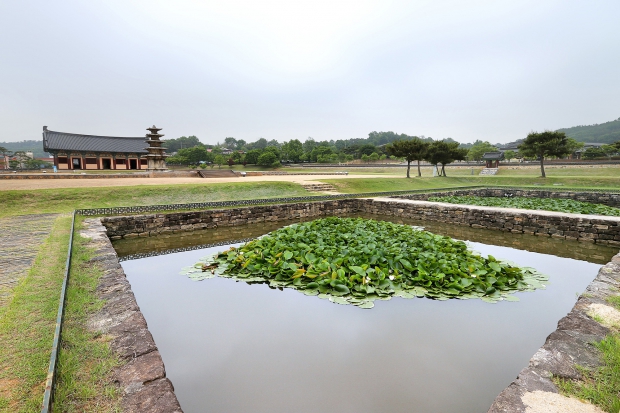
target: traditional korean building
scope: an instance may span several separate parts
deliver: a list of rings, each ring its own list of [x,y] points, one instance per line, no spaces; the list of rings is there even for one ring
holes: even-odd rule
[[[503,152],[499,151],[496,151],[492,152],[485,152],[481,159],[486,162],[486,168],[499,168],[499,164],[501,160],[504,160],[504,156]]]
[[[88,135],[51,131],[44,125],[43,130],[43,146],[45,151],[53,155],[54,165],[60,170],[103,170],[107,169],[116,170],[147,170],[149,166],[149,158],[161,159],[162,164],[158,164],[157,170],[165,168],[163,148],[159,148],[153,153],[149,154],[148,147],[153,146],[153,138],[148,135],[144,137],[119,137]],[[157,141],[160,135],[156,136]]]

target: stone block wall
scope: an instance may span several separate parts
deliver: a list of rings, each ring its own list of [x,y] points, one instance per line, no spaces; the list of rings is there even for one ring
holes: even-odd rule
[[[427,200],[431,197],[440,196],[468,196],[491,197],[515,197],[538,198],[547,198],[570,199],[578,201],[601,204],[613,207],[620,207],[620,193],[610,193],[582,192],[555,190],[536,190],[492,188],[486,188],[482,189],[461,190],[416,194],[397,196],[394,198],[399,198],[419,200]]]
[[[500,231],[599,243],[609,245],[620,246],[620,217],[607,217],[532,210],[533,211],[507,208],[487,207],[386,198],[379,200],[361,200],[360,210],[374,214],[400,216],[415,219],[437,221],[469,226],[475,228],[486,228]]]
[[[188,231],[225,226],[233,226],[270,221],[277,221],[316,216],[326,216],[343,214],[357,211],[357,201],[352,199],[333,201],[298,203],[200,211],[196,212],[185,212],[113,217],[104,217],[101,221],[106,228],[108,236],[112,239],[126,238],[140,236],[151,236],[169,232]]]
[[[357,212],[361,212],[443,222],[469,226],[475,228],[486,228],[506,232],[518,233],[620,246],[620,217],[604,217],[588,215],[570,214],[545,211],[529,211],[514,209],[460,205],[390,198],[379,199],[348,199],[332,201],[298,203],[189,212],[167,213],[102,218],[102,223],[107,229],[108,236],[113,239],[155,235],[170,232],[187,231],[224,226],[234,226],[269,221],[276,221],[307,217],[336,215]]]

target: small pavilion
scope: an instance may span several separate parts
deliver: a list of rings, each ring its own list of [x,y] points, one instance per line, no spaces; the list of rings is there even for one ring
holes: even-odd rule
[[[160,146],[163,142],[158,138],[164,136],[157,133],[160,129],[154,127],[146,129],[152,132],[143,137],[118,137],[78,134],[52,131],[43,125],[43,146],[45,151],[53,155],[54,166],[61,170],[166,170],[164,148]]]
[[[496,151],[492,152],[485,152],[481,159],[485,161],[486,163],[486,168],[499,168],[500,161],[504,160],[504,156],[503,152],[499,151]]]

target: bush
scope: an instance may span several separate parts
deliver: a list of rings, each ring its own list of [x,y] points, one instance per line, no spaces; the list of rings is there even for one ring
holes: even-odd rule
[[[263,153],[258,157],[257,164],[263,166],[273,166],[277,162],[279,166],[279,161],[275,153],[271,151],[267,151]]]

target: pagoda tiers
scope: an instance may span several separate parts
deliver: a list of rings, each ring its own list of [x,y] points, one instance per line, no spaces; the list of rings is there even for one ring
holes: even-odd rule
[[[146,129],[151,132],[145,136],[149,139],[145,140],[149,145],[149,147],[145,149],[149,152],[146,156],[148,163],[147,171],[162,171],[167,169],[165,159],[168,155],[165,154],[165,149],[161,146],[163,142],[159,138],[165,135],[157,133],[162,129],[154,126]]]

